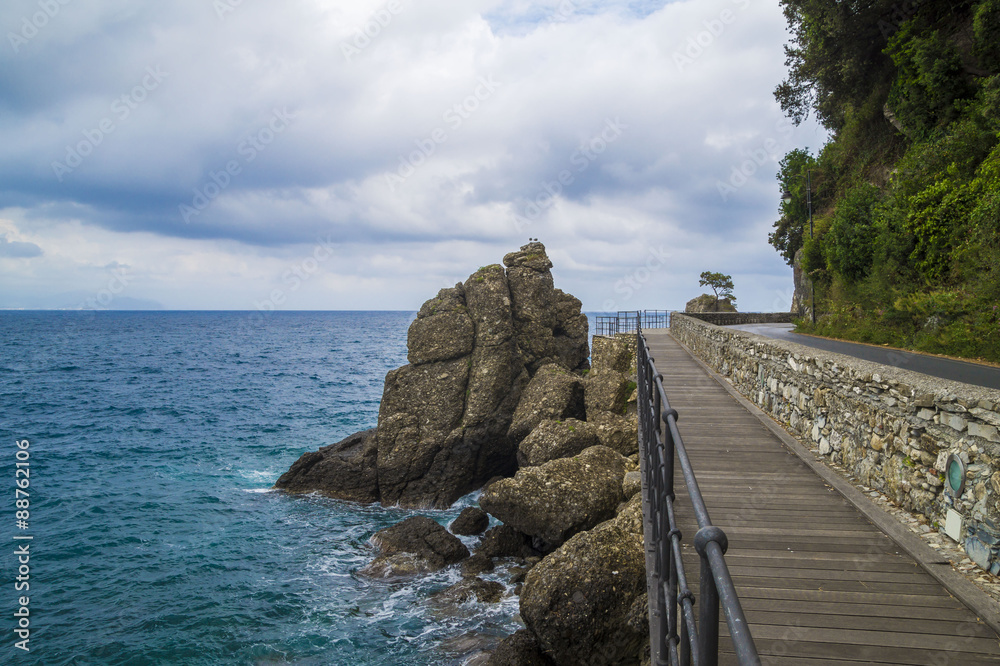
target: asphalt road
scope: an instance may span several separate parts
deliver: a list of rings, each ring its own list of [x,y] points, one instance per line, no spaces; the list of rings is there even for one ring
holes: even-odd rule
[[[851,356],[864,360],[891,366],[940,378],[1000,390],[1000,368],[921,354],[861,344],[831,340],[798,334],[791,331],[794,326],[790,324],[749,324],[730,327],[775,339],[784,340],[827,351]]]

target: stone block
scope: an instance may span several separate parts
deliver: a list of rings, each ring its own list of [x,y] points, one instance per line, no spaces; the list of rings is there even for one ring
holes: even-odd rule
[[[968,422],[968,431],[969,435],[979,437],[995,442],[1000,442],[1000,435],[996,426],[990,425],[985,425],[974,422]]]
[[[949,413],[942,415],[942,422],[946,425],[959,432],[961,432],[965,430],[967,426],[967,421],[956,414]]]
[[[965,540],[964,547],[967,554],[972,561],[985,570],[990,570],[993,564],[991,548],[976,537],[970,537]]]
[[[918,411],[916,417],[923,420],[930,421],[934,419],[935,413],[934,409],[923,408]]]

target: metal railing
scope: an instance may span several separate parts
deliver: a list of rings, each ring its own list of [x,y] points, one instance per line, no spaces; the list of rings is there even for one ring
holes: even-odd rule
[[[677,426],[677,412],[670,407],[662,382],[662,374],[657,370],[640,326],[636,329],[638,354],[637,370],[640,461],[641,466],[650,635],[651,662],[654,666],[677,665],[715,666],[718,662],[719,608],[723,609],[738,663],[745,666],[761,663],[724,557],[728,544],[725,532],[712,524]],[[701,563],[697,621],[695,617],[695,596],[689,587],[682,560],[681,533],[676,522],[674,486],[675,458],[680,467],[698,526],[693,542]]]
[[[665,310],[644,310],[642,311],[619,311],[613,315],[597,315],[595,335],[609,337],[621,333],[633,333],[639,328],[669,328],[671,311]]]

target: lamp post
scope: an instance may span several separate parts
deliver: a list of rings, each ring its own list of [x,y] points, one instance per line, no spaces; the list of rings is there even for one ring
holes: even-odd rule
[[[807,180],[807,204],[809,221],[810,235],[811,240],[813,237],[813,220],[811,194],[811,170],[807,169],[805,176]],[[811,320],[814,325],[816,322],[815,297],[815,286],[813,280],[810,278],[811,294]],[[782,192],[782,201],[787,204],[791,202],[792,198],[791,192],[787,189]],[[792,177],[800,178],[803,176],[799,175]]]

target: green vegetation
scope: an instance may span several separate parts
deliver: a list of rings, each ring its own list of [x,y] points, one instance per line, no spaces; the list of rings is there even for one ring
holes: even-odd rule
[[[705,271],[700,274],[699,286],[708,286],[713,289],[715,296],[715,308],[718,309],[720,299],[727,299],[730,303],[735,304],[736,298],[733,294],[734,285],[731,276],[716,272]]]
[[[800,322],[800,328],[818,334],[960,356],[1000,361],[1000,81],[1000,0],[873,0],[859,4],[830,0],[782,0],[782,5],[794,38],[787,51],[788,77],[775,91],[775,97],[796,124],[812,113],[830,131],[831,139],[815,156],[807,149],[790,151],[781,162],[778,180],[789,195],[768,240],[790,265],[798,253],[802,268],[815,284],[818,323]],[[811,184],[814,231],[809,235],[807,184]]]

